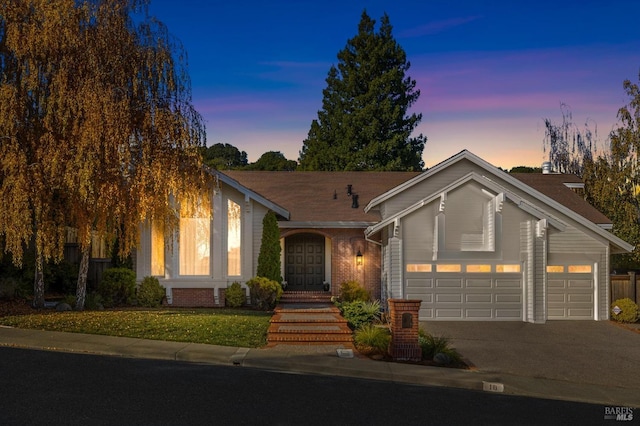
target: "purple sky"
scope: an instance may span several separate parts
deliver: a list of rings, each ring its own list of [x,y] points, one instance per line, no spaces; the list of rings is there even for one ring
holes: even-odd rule
[[[575,123],[581,126],[588,120],[603,142],[617,120],[617,110],[628,101],[621,86],[625,78],[637,82],[640,69],[640,33],[637,21],[640,11],[640,0],[539,1],[534,2],[457,0],[385,1],[313,1],[299,0],[243,1],[151,0],[150,13],[166,24],[170,32],[182,42],[188,54],[194,104],[206,120],[208,144],[229,143],[246,152],[253,163],[266,151],[281,151],[287,158],[297,160],[304,139],[322,104],[322,92],[329,67],[337,62],[336,55],[356,33],[363,8],[376,22],[386,11],[394,28],[393,33],[412,65],[408,73],[417,83],[422,95],[411,111],[424,114],[417,132],[428,137],[423,156],[427,168],[466,148],[495,165],[508,169],[520,165],[538,166],[547,158],[543,152],[544,118],[561,121],[560,103],[569,104]]]

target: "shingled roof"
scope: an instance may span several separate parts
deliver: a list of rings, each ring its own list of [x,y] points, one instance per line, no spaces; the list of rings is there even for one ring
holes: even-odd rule
[[[513,173],[510,175],[522,182],[568,208],[592,222],[599,225],[612,225],[611,220],[590,204],[573,190],[569,186],[579,187],[583,182],[578,176],[567,174],[547,173],[549,174],[537,173]]]
[[[420,174],[419,172],[306,172],[298,171],[294,172],[236,171],[221,171],[226,175],[240,184],[290,211],[290,222],[337,224],[342,223],[360,224],[364,227],[369,224],[379,221],[379,215],[364,213],[364,208],[371,199]],[[353,207],[353,197],[346,194],[350,184],[352,193],[357,195],[358,207]]]
[[[374,213],[365,213],[364,208],[372,199],[417,176],[421,172],[337,172],[235,171],[223,171],[221,172],[245,187],[289,211],[289,221],[296,224],[304,223],[320,226],[346,225],[361,226],[378,222],[380,218]],[[595,224],[609,226],[611,221],[568,186],[579,187],[583,181],[575,175],[548,173],[513,173],[511,176],[566,207]],[[358,206],[354,208],[353,197],[347,194],[349,184],[353,194],[356,194]]]

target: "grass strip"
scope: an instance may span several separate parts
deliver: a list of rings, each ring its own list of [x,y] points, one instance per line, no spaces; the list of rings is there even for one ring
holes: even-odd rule
[[[267,330],[272,313],[237,309],[163,309],[133,309],[74,312],[40,312],[29,315],[21,315],[0,317],[0,324],[21,328],[139,338],[147,339],[212,344],[217,345],[255,348],[266,345]]]

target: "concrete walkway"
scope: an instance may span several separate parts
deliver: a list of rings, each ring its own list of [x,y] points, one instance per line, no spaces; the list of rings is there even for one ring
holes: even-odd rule
[[[506,394],[586,402],[611,406],[623,406],[640,408],[640,386],[632,379],[621,384],[603,379],[598,383],[582,380],[575,374],[562,377],[540,375],[538,370],[516,371],[509,367],[510,361],[500,364],[501,355],[496,359],[480,359],[475,370],[462,370],[369,360],[356,354],[351,358],[348,353],[339,356],[333,347],[287,346],[278,346],[268,349],[237,348],[211,345],[160,341],[0,327],[0,346],[9,347],[127,357],[170,360],[217,365],[237,366],[284,372],[350,377],[420,385],[453,387],[483,391],[501,391]],[[453,340],[464,356],[471,360],[482,352],[483,344],[475,339],[458,337]],[[615,348],[606,355],[594,354],[589,365],[573,364],[574,368],[595,368],[600,373],[600,363],[615,366],[620,355]],[[524,360],[535,357],[537,352],[526,348],[516,348],[504,343],[499,344],[493,343],[507,338],[495,330],[495,341],[485,341],[485,345],[505,348],[499,353],[504,354],[514,351],[524,354]],[[629,330],[623,330],[604,322],[601,330],[613,333],[621,339],[635,342],[640,336]],[[592,336],[593,345],[580,347],[586,351],[599,345],[597,341],[602,335]],[[453,333],[455,326],[443,324],[441,330]],[[563,365],[559,359],[562,355],[556,350],[556,365]],[[640,356],[640,351],[628,359],[632,362]],[[459,323],[459,331],[471,323]],[[530,325],[544,328],[548,325]],[[635,370],[626,372],[633,376]],[[620,368],[627,368],[626,362]]]

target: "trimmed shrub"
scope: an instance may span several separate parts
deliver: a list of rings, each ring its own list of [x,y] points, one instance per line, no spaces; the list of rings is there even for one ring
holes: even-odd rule
[[[160,283],[156,277],[146,276],[137,288],[137,301],[140,306],[147,307],[157,307],[161,305],[162,301],[166,294],[166,290]]]
[[[379,327],[370,323],[366,323],[359,327],[354,334],[354,340],[357,350],[361,353],[367,355],[381,355],[385,356],[388,354],[388,350],[391,339],[390,330],[385,327]]]
[[[92,293],[87,293],[85,301],[85,310],[105,310],[102,302],[102,296],[95,292],[90,292]]]
[[[629,298],[623,298],[615,301],[611,304],[610,317],[614,320],[618,322],[625,323],[635,323],[638,319],[638,305]],[[614,313],[614,308],[617,306],[621,311],[619,314]]]
[[[97,288],[97,292],[101,297],[105,307],[119,306],[131,303],[135,295],[136,285],[135,273],[131,270],[126,268],[110,268],[105,270],[102,279]]]
[[[419,331],[418,342],[422,350],[422,358],[432,360],[439,354],[443,354],[447,356],[450,362],[449,363],[461,363],[461,356],[455,349],[450,346],[450,342],[448,338],[443,336],[434,336],[420,328]]]
[[[276,216],[273,211],[269,211],[264,217],[262,222],[263,226],[261,244],[258,258],[257,269],[257,276],[267,278],[281,284],[283,280],[281,274],[281,259],[280,232]]]
[[[225,291],[225,304],[230,307],[237,308],[235,307],[240,307],[246,303],[246,292],[239,282],[233,282]]]
[[[370,293],[365,289],[355,280],[345,281],[346,282],[341,283],[340,288],[339,295],[341,302],[366,301],[370,301]]]
[[[380,302],[378,301],[371,302],[359,300],[349,302],[339,302],[337,305],[340,310],[342,315],[347,321],[349,326],[353,331],[365,324],[372,323],[380,318],[381,311]]]
[[[263,277],[254,277],[246,283],[250,291],[251,304],[259,310],[272,310],[280,299],[283,291],[281,285],[276,281]]]

